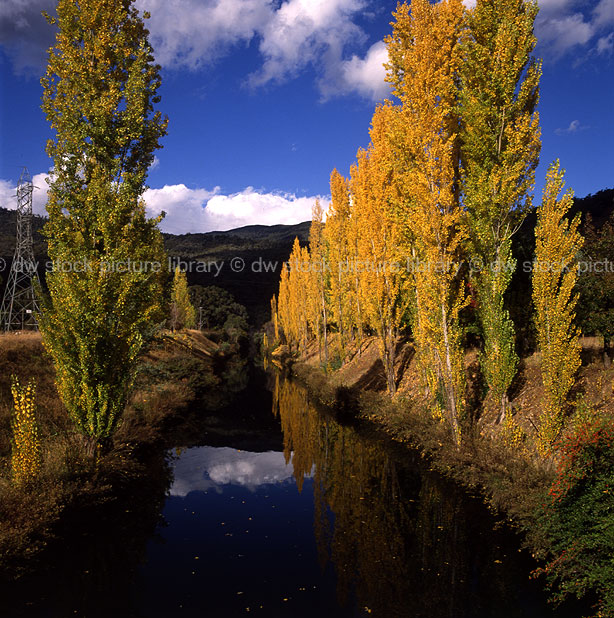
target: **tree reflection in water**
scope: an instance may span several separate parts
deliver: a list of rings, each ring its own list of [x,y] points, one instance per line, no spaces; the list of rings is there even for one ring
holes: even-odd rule
[[[468,495],[445,478],[431,471],[417,454],[385,445],[379,440],[362,435],[354,428],[341,425],[331,417],[314,409],[304,388],[297,383],[275,376],[273,412],[280,417],[284,438],[284,451],[287,462],[291,460],[299,489],[305,475],[314,475],[314,526],[322,567],[331,560],[336,573],[339,602],[343,605],[350,603],[376,616],[448,617],[509,616],[543,616],[546,595],[527,577],[533,565],[524,553],[519,553],[519,539],[495,519],[481,501]],[[565,610],[558,610],[557,617],[566,615]]]

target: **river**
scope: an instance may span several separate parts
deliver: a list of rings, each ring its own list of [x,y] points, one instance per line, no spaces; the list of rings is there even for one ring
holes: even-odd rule
[[[302,385],[254,369],[247,386],[228,406],[213,413],[194,409],[191,420],[168,434],[175,447],[148,461],[150,481],[115,503],[80,512],[64,528],[66,535],[52,551],[54,567],[23,579],[9,595],[3,618],[18,616],[141,618],[262,616],[272,618],[376,616],[380,617],[445,618],[577,618],[579,609],[567,605],[553,611],[539,582],[528,579],[534,564],[518,537],[480,501],[430,469],[419,455],[387,443],[355,427],[341,425],[329,414],[315,409]]]

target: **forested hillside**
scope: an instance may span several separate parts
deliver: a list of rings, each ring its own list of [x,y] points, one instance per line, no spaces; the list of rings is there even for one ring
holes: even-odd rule
[[[269,299],[277,291],[282,262],[288,258],[294,239],[298,237],[302,245],[308,242],[310,221],[294,225],[253,225],[227,231],[176,235],[164,233],[164,243],[169,256],[185,262],[215,262],[223,265],[219,271],[211,264],[208,272],[198,272],[195,266],[187,273],[189,285],[215,285],[228,290],[242,304],[248,308],[253,325],[258,326],[269,319]],[[614,212],[614,189],[605,189],[592,195],[574,199],[571,215],[581,211],[583,224],[587,222],[589,216],[598,231]],[[15,211],[0,208],[0,256],[9,263],[15,248]],[[534,211],[528,215],[514,242],[514,254],[520,263],[531,257],[533,250],[533,232],[536,220]],[[43,217],[33,216],[34,254],[42,264],[47,260],[45,240],[41,232],[45,221]],[[519,268],[508,293],[516,298],[526,297],[530,285],[529,278]],[[516,309],[515,322],[529,326],[523,311],[523,307],[530,313],[530,307],[525,303],[510,303]],[[251,264],[258,264],[260,259],[275,266],[274,270],[253,272]],[[241,272],[233,272],[229,263],[235,256],[245,261],[245,269]],[[0,274],[3,278],[0,288],[3,292],[6,275]]]
[[[186,269],[189,285],[215,285],[231,292],[238,302],[247,307],[253,325],[258,326],[270,318],[269,301],[272,295],[277,292],[277,288],[281,264],[288,256],[296,236],[303,242],[307,241],[310,223],[306,222],[295,225],[252,225],[228,231],[178,235],[164,234],[164,244],[173,263],[183,262],[193,264]],[[15,211],[0,208],[0,256],[9,264],[15,248]],[[46,219],[36,215],[33,219],[33,236],[35,257],[40,263],[39,273],[44,273],[44,264],[47,260],[46,242],[41,232]],[[246,267],[240,272],[235,263],[235,272],[229,264],[233,258],[240,258]],[[1,273],[0,293],[3,291],[7,273]],[[207,272],[200,266],[196,262],[207,263]],[[264,268],[264,263],[272,265],[268,271]]]

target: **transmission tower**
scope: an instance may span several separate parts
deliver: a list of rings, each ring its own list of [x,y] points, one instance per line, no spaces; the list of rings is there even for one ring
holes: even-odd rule
[[[20,176],[17,191],[16,246],[0,311],[0,327],[6,332],[19,330],[36,329],[38,308],[33,282],[38,281],[37,265],[34,259],[32,233],[32,201],[33,185],[28,170],[24,167]]]

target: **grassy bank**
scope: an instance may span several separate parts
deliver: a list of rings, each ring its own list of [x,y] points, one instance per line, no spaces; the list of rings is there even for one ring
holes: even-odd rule
[[[385,393],[386,384],[375,343],[367,341],[361,353],[350,353],[337,369],[324,372],[316,349],[290,362],[291,372],[307,386],[313,400],[334,409],[341,420],[356,422],[372,431],[382,434],[413,451],[418,450],[432,468],[456,480],[474,493],[481,493],[490,507],[523,532],[526,545],[545,568],[536,570],[553,589],[553,599],[561,599],[569,594],[595,602],[595,616],[613,616],[611,551],[612,547],[612,468],[614,413],[613,389],[614,369],[603,362],[600,351],[594,342],[585,342],[584,358],[557,450],[547,457],[539,456],[534,446],[536,429],[542,403],[542,389],[538,354],[524,359],[511,398],[511,414],[501,421],[497,409],[481,398],[475,351],[466,355],[467,374],[475,380],[469,386],[471,412],[464,423],[462,445],[456,446],[447,424],[429,414],[426,399],[421,393],[418,369],[410,346],[401,346],[397,371],[399,390],[393,399]]]
[[[142,482],[147,473],[146,459],[164,446],[166,428],[194,401],[207,392],[214,393],[203,405],[213,408],[223,404],[223,388],[219,388],[224,380],[232,379],[232,360],[236,350],[223,348],[195,330],[174,335],[167,333],[154,340],[141,360],[133,393],[117,431],[105,449],[94,459],[88,456],[86,443],[75,429],[57,395],[53,366],[37,333],[0,335],[0,575],[15,577],[27,571],[34,557],[53,540],[62,519],[83,505],[90,509],[107,503],[136,481]],[[36,385],[36,414],[42,451],[41,468],[36,480],[26,483],[14,483],[11,472],[11,452],[13,404],[10,385],[13,374],[24,384],[33,379]]]

